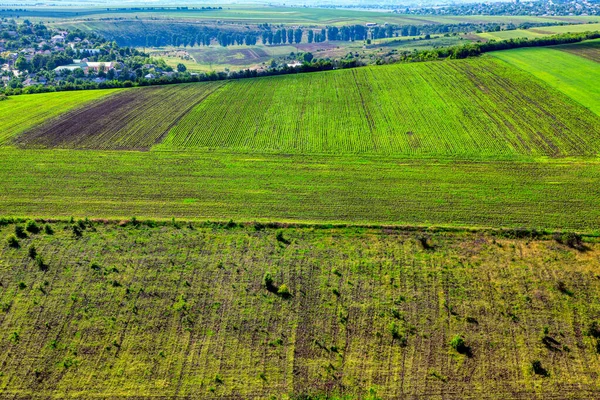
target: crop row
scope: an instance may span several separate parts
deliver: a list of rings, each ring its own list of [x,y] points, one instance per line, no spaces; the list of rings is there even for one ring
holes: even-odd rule
[[[600,39],[596,40],[560,46],[557,46],[556,48],[566,52],[580,56],[600,63]]]
[[[195,107],[172,129],[158,149],[221,148],[299,153],[358,153],[456,155],[594,155],[600,150],[600,118],[562,94],[534,80],[527,74],[492,58],[380,67],[232,82]]]
[[[108,95],[119,91],[116,90],[85,90],[87,91],[65,92],[16,96],[7,98],[6,100],[0,101],[0,146],[10,144],[13,137],[34,127],[75,108],[83,107]]]
[[[164,218],[179,217],[198,220],[284,221],[337,223],[519,227],[595,231],[600,225],[600,198],[597,193],[600,164],[594,161],[482,161],[436,160],[423,158],[366,156],[354,157],[323,155],[318,156],[187,152],[125,152],[30,150],[0,149],[0,208],[3,214],[15,216],[125,218],[135,215],[146,218]]]
[[[195,84],[175,85],[140,88],[121,91],[116,95],[95,103],[90,106],[78,108],[15,138],[16,144],[22,147],[39,148],[118,149],[147,149],[153,145],[191,108],[200,102],[220,84]]]

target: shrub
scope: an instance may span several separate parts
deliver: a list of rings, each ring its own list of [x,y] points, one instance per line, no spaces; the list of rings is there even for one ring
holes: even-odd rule
[[[38,254],[37,256],[36,254],[35,260],[36,264],[41,271],[45,271],[48,269],[48,265],[45,262],[42,256]]]
[[[572,232],[568,232],[564,233],[554,233],[554,240],[561,244],[563,244],[571,248],[578,249],[584,249],[582,238],[582,236],[576,233]]]
[[[19,248],[20,246],[19,242],[16,236],[17,235],[11,234],[7,236],[6,240],[9,246],[13,248]]]
[[[430,369],[428,373],[428,375],[436,378],[443,382],[447,382],[448,378],[436,370],[434,369]]]
[[[279,242],[287,245],[291,243],[289,240],[284,237],[282,229],[276,232],[276,240]]]
[[[54,231],[51,225],[50,224],[46,224],[44,227],[44,230],[45,234],[49,235],[53,235],[54,233]]]
[[[600,324],[596,321],[595,321],[590,324],[587,334],[590,336],[595,338],[600,339]]]
[[[418,236],[417,239],[425,251],[426,250],[433,250],[434,248],[434,246],[430,244],[430,239],[428,236],[420,235],[422,236]]]
[[[72,229],[73,235],[75,238],[79,238],[82,237],[83,233],[83,232],[82,228],[78,225],[72,225]]]
[[[286,284],[282,284],[278,289],[277,292],[278,295],[284,298],[288,298],[291,297],[291,293],[290,293],[289,289]]]
[[[101,266],[96,262],[92,262],[90,265],[90,268],[95,271],[99,271],[101,270]]]
[[[560,292],[569,296],[573,296],[573,292],[569,289],[564,281],[558,281],[557,284],[557,290],[561,291]]]
[[[27,232],[34,234],[40,233],[41,229],[34,220],[29,220],[27,223],[25,228]]]
[[[389,330],[393,340],[397,340],[402,346],[406,346],[407,344],[407,339],[405,335],[401,332],[399,327],[397,323],[396,322],[392,322],[389,326]]]
[[[471,351],[469,346],[467,346],[466,342],[462,336],[458,334],[454,336],[450,342],[450,346],[456,351],[461,354],[467,355],[469,356],[471,355]]]
[[[266,272],[263,278],[263,283],[267,290],[271,292],[277,292],[277,288],[278,289],[274,284],[273,278],[269,272]]]
[[[31,259],[36,259],[37,253],[36,247],[32,244],[29,248],[28,250],[28,254]]]
[[[23,226],[19,225],[15,225],[15,235],[19,238],[24,239],[22,238],[27,238],[27,235]]]
[[[531,366],[532,364],[532,369],[535,374],[545,377],[549,376],[549,374],[547,370],[543,367],[541,361],[539,360],[533,360]]]

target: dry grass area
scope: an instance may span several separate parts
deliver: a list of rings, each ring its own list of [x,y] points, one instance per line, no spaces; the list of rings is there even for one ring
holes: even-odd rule
[[[14,223],[0,228],[0,378],[0,396],[15,398],[49,397],[142,398],[284,398],[289,395],[338,398],[489,399],[591,399],[600,396],[600,327],[600,244],[564,240],[560,243],[550,237],[515,239],[483,232],[427,232],[356,228],[283,228],[279,230],[259,226],[169,224],[157,226],[74,222],[51,223],[52,234],[25,232],[26,238],[17,239],[19,247],[10,247],[4,238],[17,232]]]

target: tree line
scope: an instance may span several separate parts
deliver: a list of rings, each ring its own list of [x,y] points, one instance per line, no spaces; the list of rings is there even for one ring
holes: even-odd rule
[[[108,39],[116,41],[120,46],[141,47],[149,47],[180,46],[189,47],[219,45],[225,47],[233,45],[255,45],[259,43],[266,45],[274,45],[308,43],[319,43],[327,41],[363,41],[375,39],[469,32],[490,32],[503,30],[524,29],[539,26],[559,25],[563,23],[525,23],[518,25],[511,23],[502,24],[494,23],[465,23],[451,24],[397,25],[368,26],[358,24],[338,27],[330,26],[318,29],[297,27],[289,28],[261,23],[253,28],[248,26],[244,29],[190,24],[168,24],[144,21],[110,24],[94,24],[94,29]]]

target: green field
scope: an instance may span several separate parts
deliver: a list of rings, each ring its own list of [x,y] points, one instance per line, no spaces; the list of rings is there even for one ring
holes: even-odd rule
[[[86,91],[51,93],[10,97],[6,100],[0,102],[0,114],[2,117],[0,120],[0,146],[13,137],[18,134],[34,127],[41,123],[66,112],[76,107],[85,105],[95,100],[103,98],[109,94],[117,92],[119,90],[97,90],[91,91]]]
[[[234,81],[129,89],[15,135],[0,150],[0,208],[4,215],[45,217],[144,218],[169,219],[173,217],[197,220],[276,221],[470,227],[528,227],[595,232],[600,226],[600,199],[597,193],[600,165],[598,160],[600,118],[567,96],[577,91],[560,92],[520,69],[490,56],[475,59],[395,65]],[[570,76],[589,60],[556,50],[540,49],[564,60],[576,59],[585,63],[563,63],[562,74]],[[540,48],[499,53],[498,57],[533,58]],[[582,90],[598,90],[599,80],[580,80],[571,82]],[[4,103],[38,101],[36,95],[10,98]],[[9,121],[19,109],[7,107],[5,111]],[[27,124],[39,125],[32,113]],[[103,151],[108,149],[152,151]],[[65,94],[47,94],[46,99]],[[95,149],[83,152],[68,149]]]
[[[544,17],[532,16],[437,16],[407,15],[385,12],[358,10],[330,9],[303,7],[286,7],[242,5],[224,6],[222,10],[205,11],[193,10],[184,11],[180,10],[133,10],[113,9],[107,12],[105,7],[94,8],[90,7],[36,7],[28,7],[26,11],[18,11],[19,16],[24,18],[49,20],[65,26],[74,22],[85,24],[91,20],[112,18],[151,19],[206,21],[210,22],[223,21],[228,23],[247,24],[259,24],[263,23],[291,25],[310,25],[315,26],[361,24],[372,22],[377,23],[409,24],[462,23],[513,23],[517,25],[524,22],[556,22],[575,23],[600,22],[600,16],[548,16]],[[0,16],[16,16],[17,12],[0,12]]]
[[[583,57],[596,62],[600,63],[600,39],[597,39],[574,44],[564,45],[553,47],[556,49],[560,50],[576,55]]]
[[[490,32],[478,33],[477,36],[489,40],[504,40],[520,38],[533,39],[545,36],[545,34],[536,32],[532,29],[517,29],[513,30],[509,30],[494,32]]]
[[[220,86],[208,83],[133,89],[81,110],[77,110],[15,137],[12,141],[22,148],[146,149],[154,145],[156,150],[172,150],[227,149],[231,151],[310,154],[363,154],[482,157],[493,159],[508,156],[596,156],[600,149],[600,117],[545,84],[531,79],[530,75],[492,57],[478,59],[393,65],[317,73],[234,81],[229,81]],[[600,90],[597,81],[587,85],[587,90]]]
[[[567,45],[556,48],[526,48],[490,53],[494,56],[528,72],[570,97],[600,116],[600,69],[599,64],[591,60],[563,51]]]
[[[355,156],[270,155],[257,153],[237,154],[222,152],[145,152],[0,149],[0,208],[4,215],[45,217],[127,218],[132,217],[166,219],[173,217],[196,220],[275,221],[406,225],[569,229],[587,232],[597,231],[600,224],[600,197],[598,193],[599,160],[555,160],[543,159],[492,161]]]
[[[573,45],[512,50],[474,58],[378,66],[262,78],[103,90],[12,96],[0,102],[0,399],[182,399],[381,400],[385,399],[438,400],[597,400],[600,393],[600,70],[596,57],[598,40]],[[330,22],[337,10],[303,11],[282,19],[283,7],[272,12],[286,24],[306,17]],[[237,12],[250,19],[256,7],[222,11],[234,21]],[[404,43],[376,43],[382,52]],[[347,11],[339,11],[337,23],[343,23]],[[271,18],[257,10],[255,20]]]
[[[0,351],[0,396],[4,398],[285,398],[289,395],[345,395],[349,398],[507,399],[558,398],[593,399],[600,389],[598,346],[600,308],[599,245],[589,242],[581,252],[551,240],[508,239],[487,234],[408,232],[380,229],[283,229],[278,241],[275,229],[201,227],[197,225],[141,227],[81,223],[51,223],[54,234],[28,234],[17,249],[0,244]],[[0,228],[2,238],[16,230],[12,224]],[[465,344],[453,347],[454,338],[461,337]],[[28,257],[32,244],[39,258]],[[272,284],[264,279],[269,272]]]
[[[116,150],[127,149],[146,150],[159,140],[192,108],[203,100],[221,85],[218,83],[197,83],[193,84],[155,86],[125,90],[105,99],[101,99],[91,105],[83,105],[64,115],[39,126],[16,138],[14,142],[20,147],[37,148],[45,148],[112,149]]]
[[[309,153],[370,153],[393,154],[480,155],[532,154],[549,155],[593,155],[599,153],[600,119],[575,105],[568,99],[529,79],[527,75],[489,58],[479,60],[421,63],[357,69],[337,72],[243,81],[228,85],[195,108],[174,127],[161,145],[160,149],[209,148],[224,148]],[[553,114],[560,123],[545,117]]]
[[[572,33],[585,32],[592,31],[596,31],[600,30],[600,23],[596,23],[594,24],[582,24],[570,25],[552,26],[535,28],[531,28],[531,31],[543,34],[549,34]]]

